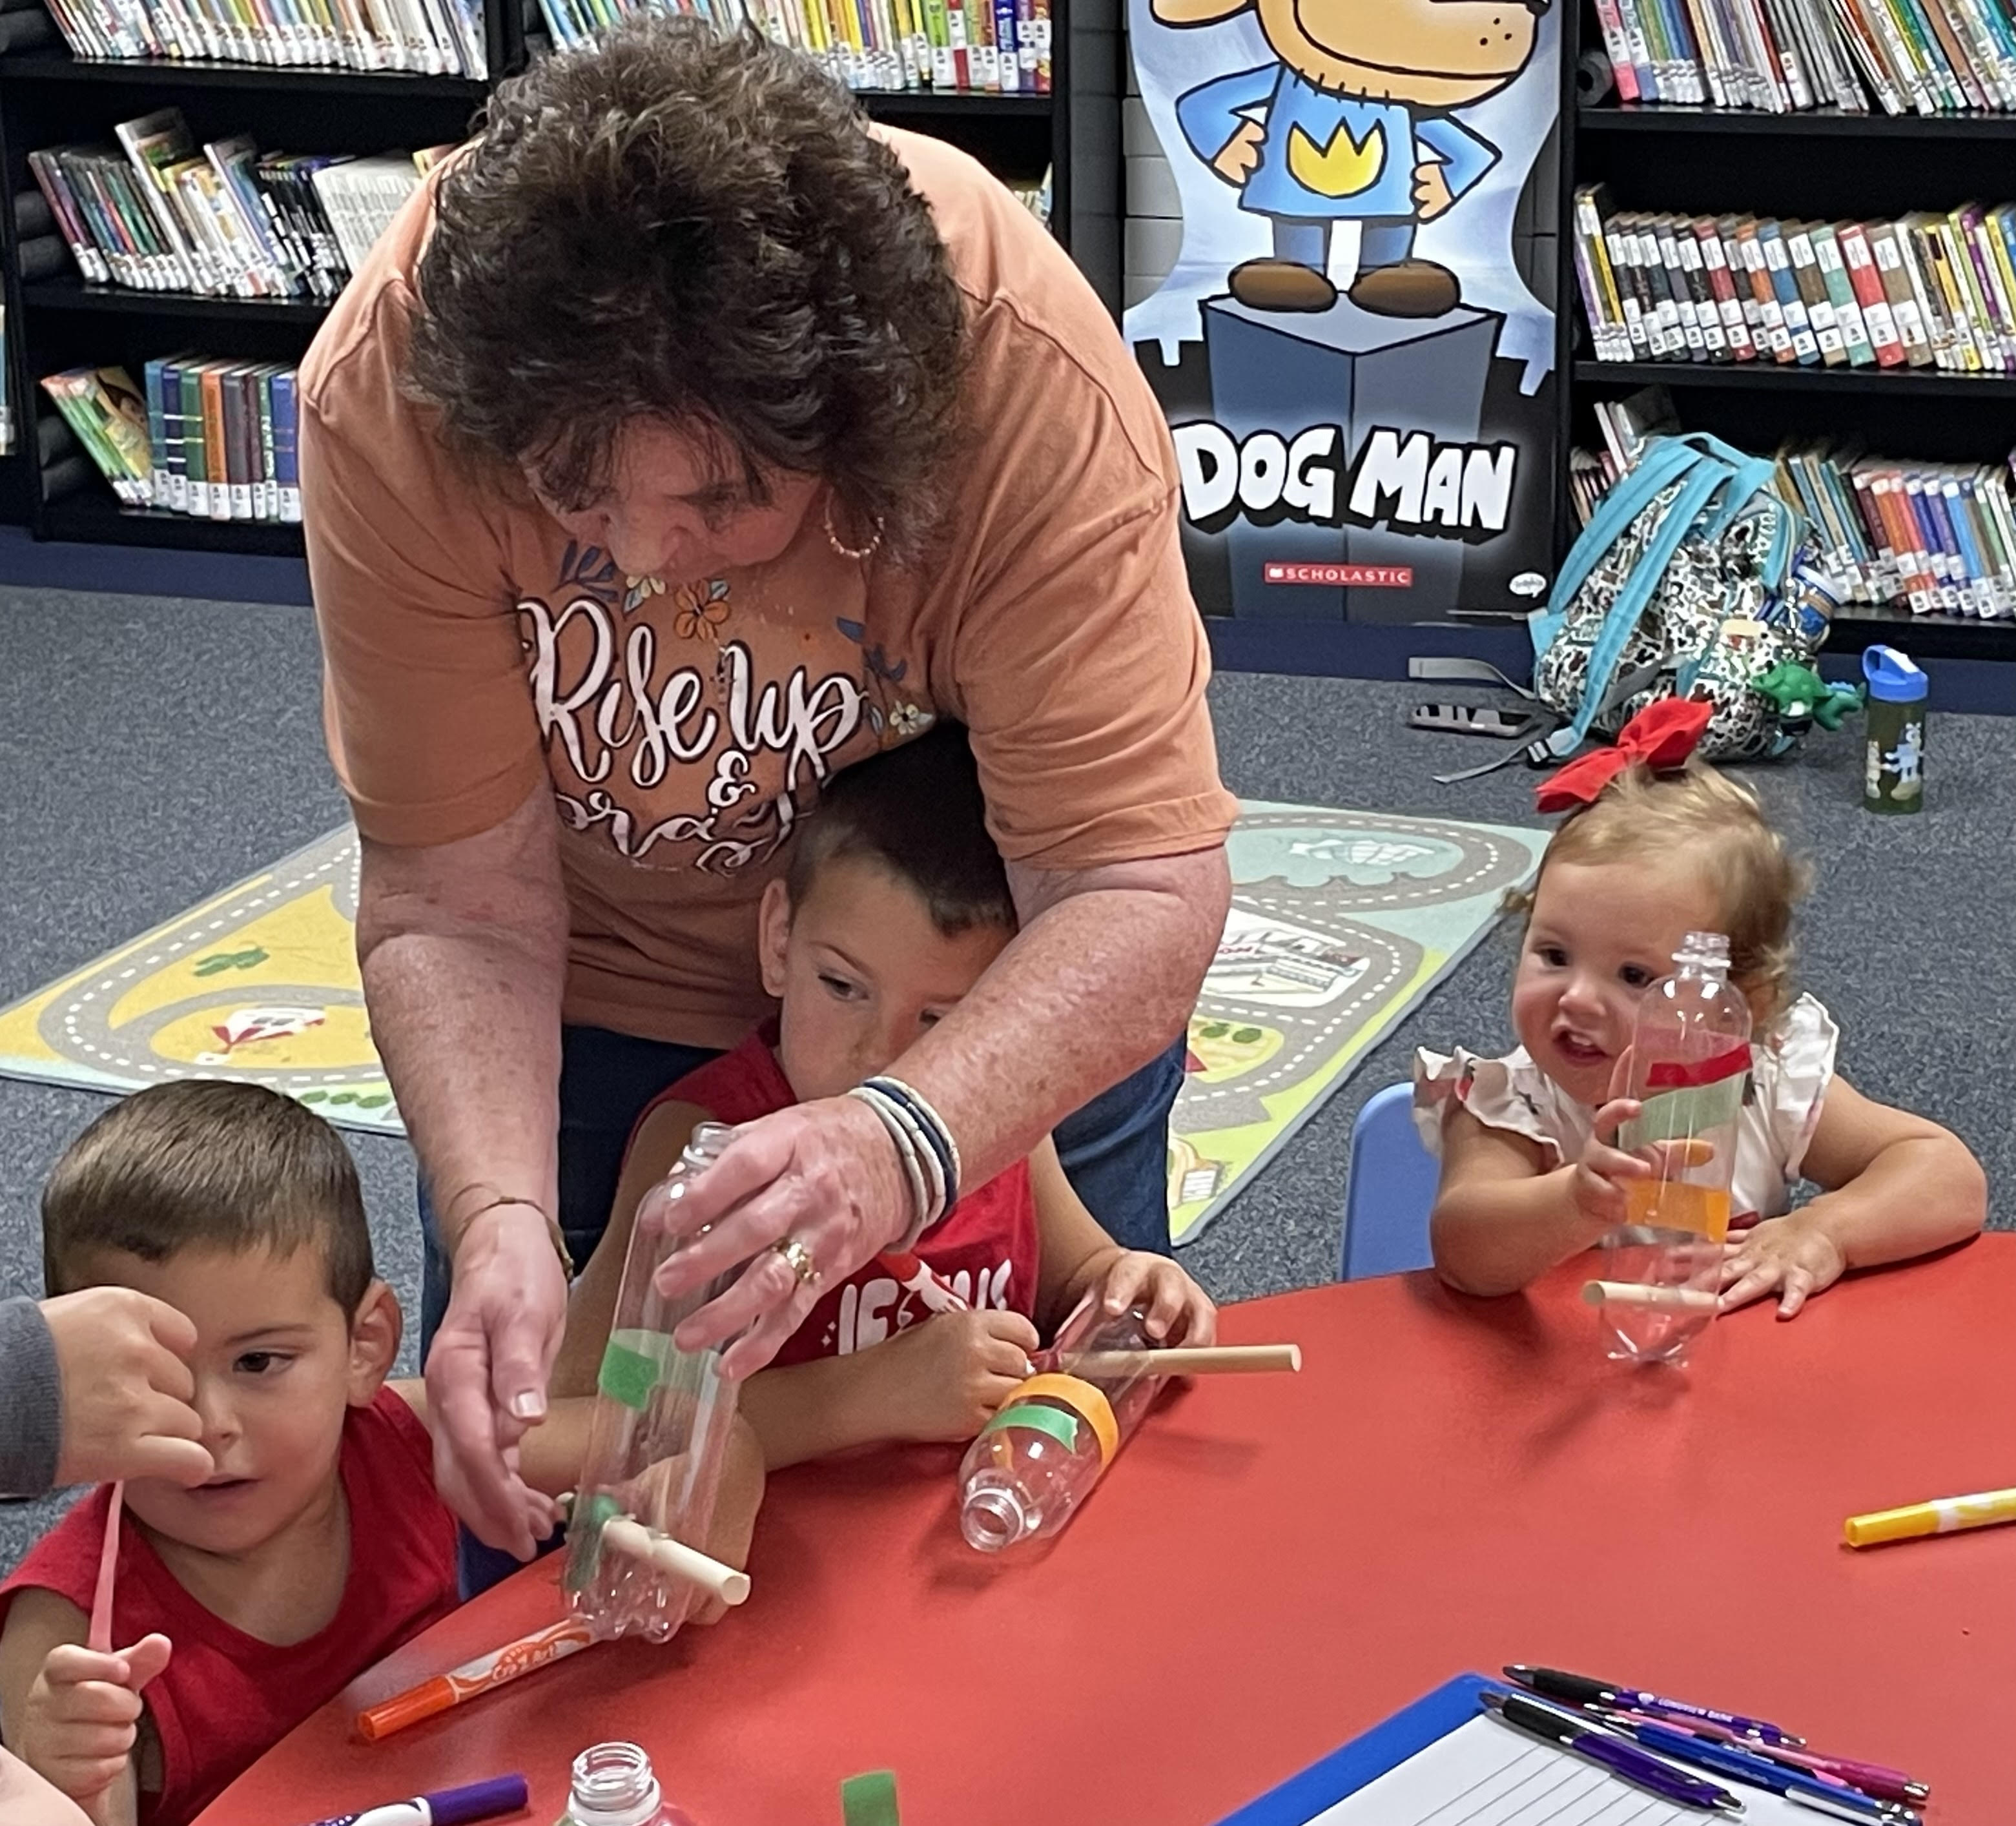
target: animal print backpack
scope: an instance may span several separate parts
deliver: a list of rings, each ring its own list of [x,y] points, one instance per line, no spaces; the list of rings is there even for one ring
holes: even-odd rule
[[[1546,739],[1546,759],[1571,756],[1592,734],[1611,738],[1646,704],[1669,696],[1694,697],[1713,706],[1698,752],[1713,761],[1776,757],[1792,749],[1805,724],[1755,687],[1780,665],[1805,666],[1824,640],[1834,602],[1813,578],[1801,517],[1772,488],[1774,463],[1751,457],[1705,434],[1651,438],[1637,465],[1611,489],[1571,551],[1545,608],[1532,618],[1534,695],[1568,721]]]

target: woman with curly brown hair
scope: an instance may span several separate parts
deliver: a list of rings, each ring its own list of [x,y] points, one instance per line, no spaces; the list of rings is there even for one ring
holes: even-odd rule
[[[949,715],[968,725],[1022,931],[956,1010],[913,1011],[883,1089],[805,1104],[747,1125],[686,1208],[715,1227],[692,1255],[698,1278],[753,1255],[755,1264],[689,1328],[694,1343],[740,1336],[725,1362],[738,1375],[766,1361],[817,1295],[1031,1149],[1052,1129],[1094,1214],[1128,1243],[1167,1245],[1162,1140],[1183,1027],[1225,914],[1231,801],[1219,783],[1204,693],[1208,661],[1178,546],[1174,456],[1156,404],[1093,293],[1039,226],[971,160],[928,138],[873,128],[808,63],[761,38],[660,19],[548,62],[499,92],[480,139],[431,176],[341,299],[304,368],[301,463],[332,753],[365,841],[358,924],[367,1004],[455,1273],[427,1370],[447,1435],[442,1488],[480,1535],[524,1554],[538,1518],[510,1466],[515,1439],[540,1412],[564,1309],[563,1260],[599,1235],[630,1122],[653,1094],[769,1013],[755,969],[757,902],[832,773]]]

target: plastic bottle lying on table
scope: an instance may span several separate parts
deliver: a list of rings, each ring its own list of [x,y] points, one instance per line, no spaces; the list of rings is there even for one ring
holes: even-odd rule
[[[968,1543],[981,1551],[996,1552],[1022,1540],[1054,1536],[1078,1509],[1165,1384],[1165,1376],[1148,1371],[1154,1352],[1139,1309],[1114,1316],[1089,1302],[1061,1328],[1049,1360],[1075,1365],[1082,1373],[1041,1372],[1024,1381],[971,1445],[961,1468],[961,1529]]]
[[[700,1550],[709,1537],[725,1453],[736,1413],[737,1385],[718,1376],[719,1349],[683,1352],[671,1340],[675,1327],[737,1278],[740,1263],[698,1290],[667,1300],[655,1291],[657,1268],[689,1238],[671,1237],[668,1219],[679,1202],[726,1147],[734,1131],[722,1124],[698,1126],[677,1166],[639,1202],[599,1385],[584,1468],[571,1521],[564,1584],[571,1608],[602,1639],[625,1635],[664,1641],[711,1596],[736,1604],[748,1593],[747,1576],[709,1560]]]

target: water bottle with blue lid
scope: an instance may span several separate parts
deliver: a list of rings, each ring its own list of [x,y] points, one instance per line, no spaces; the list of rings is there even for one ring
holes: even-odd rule
[[[1863,805],[1878,814],[1893,815],[1918,812],[1924,803],[1924,771],[1929,680],[1923,670],[1900,650],[1875,645],[1865,650],[1863,663],[1867,690]]]

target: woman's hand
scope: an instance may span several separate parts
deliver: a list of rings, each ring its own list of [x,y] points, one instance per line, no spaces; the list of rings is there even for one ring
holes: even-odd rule
[[[699,1350],[734,1338],[720,1362],[722,1375],[740,1379],[765,1367],[811,1309],[822,1287],[844,1277],[905,1234],[912,1219],[913,1196],[887,1132],[874,1111],[859,1099],[841,1097],[795,1106],[740,1127],[722,1155],[683,1197],[665,1208],[665,1219],[686,1236],[708,1226],[707,1235],[668,1257],[657,1271],[657,1288],[666,1298],[691,1291],[743,1263],[747,1264],[733,1284],[678,1326],[674,1339],[681,1349]],[[809,1258],[813,1273],[802,1277],[776,1246],[794,1241]]]
[[[531,1205],[495,1206],[471,1219],[456,1242],[450,1303],[428,1355],[425,1372],[438,1493],[485,1544],[528,1561],[556,1518],[552,1500],[531,1490],[518,1472],[517,1446],[526,1432],[546,1414],[548,1378],[565,1327],[566,1278],[543,1216]]]
[[[1845,1256],[1823,1219],[1809,1208],[1805,1211],[1758,1223],[1740,1238],[1730,1241],[1722,1270],[1721,1311],[1727,1312],[1775,1291],[1780,1293],[1779,1317],[1794,1318],[1811,1296],[1833,1284],[1845,1270]]]

